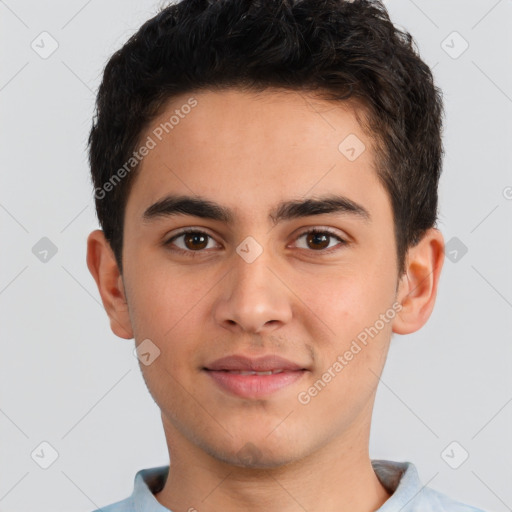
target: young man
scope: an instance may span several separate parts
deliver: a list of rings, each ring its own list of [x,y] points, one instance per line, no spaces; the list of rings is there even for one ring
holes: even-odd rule
[[[436,229],[437,189],[442,157],[442,101],[428,67],[413,50],[411,36],[394,28],[381,2],[331,0],[186,0],[168,7],[146,23],[108,62],[97,100],[97,114],[90,138],[90,159],[98,215],[102,228],[89,235],[87,260],[116,336],[135,340],[145,382],[161,413],[171,465],[139,471],[132,496],[102,511],[326,511],[476,511],[422,485],[412,462],[371,461],[368,447],[373,403],[392,333],[407,334],[422,328],[433,310],[444,253],[443,235]]]

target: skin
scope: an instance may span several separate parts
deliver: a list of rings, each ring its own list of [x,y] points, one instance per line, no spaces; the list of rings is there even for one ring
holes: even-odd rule
[[[376,174],[372,139],[361,128],[356,117],[357,105],[326,102],[311,93],[271,90],[258,94],[232,90],[194,92],[198,105],[144,158],[129,195],[125,215],[122,276],[101,229],[89,234],[87,260],[115,334],[125,339],[150,340],[162,351],[152,364],[140,366],[149,390],[160,409],[171,462],[169,477],[156,499],[172,511],[258,511],[276,509],[283,511],[374,511],[390,497],[372,470],[368,449],[371,417],[378,380],[385,361],[392,333],[405,334],[418,330],[428,320],[433,308],[444,255],[443,236],[432,227],[418,244],[408,250],[405,274],[398,276],[391,202]],[[255,357],[274,353],[309,368],[299,381],[261,400],[232,396],[216,385],[201,367],[232,353]],[[369,221],[348,213],[330,213],[283,221],[274,226],[267,215],[281,201],[317,197],[334,193],[342,195],[363,206],[371,216]],[[169,193],[201,196],[233,210],[233,224],[185,215],[143,221],[144,210]],[[298,394],[314,385],[360,333],[396,303],[402,305],[400,311],[307,405],[297,401]],[[142,141],[193,95],[187,94],[174,98],[141,136]],[[337,147],[348,134],[355,134],[367,149],[352,162]],[[254,238],[264,251],[250,264],[235,251],[248,235]],[[163,245],[182,228],[195,228],[211,236],[206,244],[183,237],[174,240],[174,246]],[[323,246],[301,235],[310,228],[330,228],[336,232]],[[195,253],[193,257],[172,252],[172,246]]]

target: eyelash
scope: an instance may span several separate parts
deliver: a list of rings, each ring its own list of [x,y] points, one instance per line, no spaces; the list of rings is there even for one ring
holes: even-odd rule
[[[329,237],[338,239],[342,247],[349,243],[333,231],[327,228],[314,228],[309,230],[304,231],[297,236],[296,239],[297,240],[305,235],[312,234],[327,234]],[[210,238],[214,238],[212,236],[205,232],[198,230],[186,230],[188,231],[183,231],[175,235],[171,238],[164,242],[164,246],[170,246],[178,238],[184,235],[196,234],[205,235]],[[190,257],[194,257],[198,254],[205,251],[205,249],[193,251],[194,250],[187,250],[179,248],[172,248],[170,251]],[[329,254],[340,249],[341,248],[332,247],[328,249],[311,250],[311,252],[316,252],[325,254]]]

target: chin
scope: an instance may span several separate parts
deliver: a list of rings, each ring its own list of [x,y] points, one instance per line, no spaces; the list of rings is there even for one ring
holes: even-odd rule
[[[287,448],[280,446],[269,446],[268,439],[262,441],[262,443],[247,441],[242,447],[237,450],[223,449],[225,450],[218,450],[214,449],[210,446],[205,450],[213,457],[232,466],[250,469],[270,469],[282,467],[298,460],[301,457],[291,447]],[[266,442],[266,445],[262,444]]]

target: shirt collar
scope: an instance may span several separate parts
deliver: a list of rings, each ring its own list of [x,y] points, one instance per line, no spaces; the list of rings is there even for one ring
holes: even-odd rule
[[[389,512],[399,510],[406,512],[405,506],[415,498],[423,489],[415,466],[409,462],[397,462],[382,460],[371,460],[372,466],[379,480],[391,496],[376,512]],[[135,477],[134,489],[131,498],[137,512],[165,512],[169,510],[160,504],[154,495],[162,490],[168,475],[169,465],[140,470]]]

